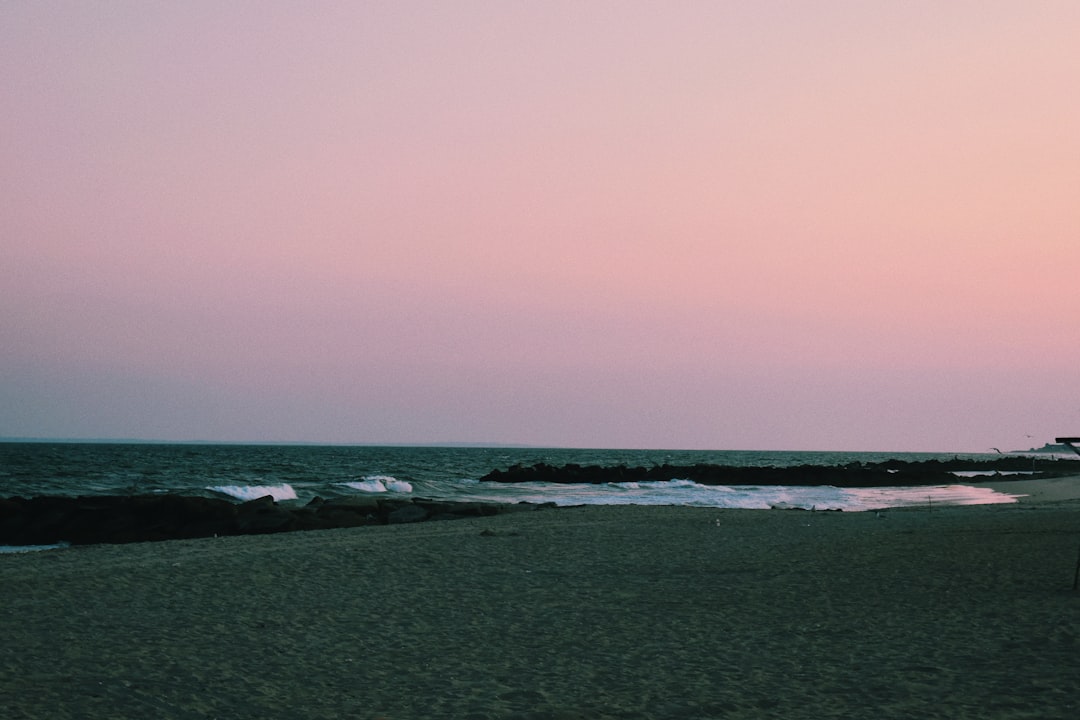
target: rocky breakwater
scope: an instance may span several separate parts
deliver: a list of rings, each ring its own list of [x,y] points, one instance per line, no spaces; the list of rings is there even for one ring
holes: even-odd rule
[[[300,507],[276,502],[268,496],[242,503],[222,499],[172,495],[136,495],[132,496],[42,496],[30,498],[13,497],[0,499],[0,545],[46,545],[64,542],[76,545],[154,541],[173,539],[268,533],[404,523],[488,516],[510,512],[530,511],[550,506],[533,504],[458,503],[419,499],[390,499],[359,497],[324,500],[317,498]]]
[[[486,482],[516,483],[527,482],[597,484],[654,481],[689,480],[704,485],[747,486],[830,486],[848,488],[916,486],[956,484],[960,480],[954,472],[1029,472],[1032,468],[1032,459],[1019,457],[1009,457],[992,460],[943,460],[910,461],[894,460],[877,463],[856,463],[834,466],[805,465],[786,467],[752,467],[703,464],[680,466],[665,464],[651,467],[562,465],[556,466],[540,463],[532,466],[514,465],[505,470],[495,470],[480,479]],[[1039,460],[1039,475],[1055,475],[1080,473],[1080,462],[1069,460]]]

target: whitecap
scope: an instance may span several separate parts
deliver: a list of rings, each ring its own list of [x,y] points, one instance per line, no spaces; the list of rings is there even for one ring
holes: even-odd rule
[[[338,484],[363,492],[374,493],[382,493],[386,492],[404,494],[413,492],[413,487],[409,482],[398,479],[392,476],[380,475],[371,476],[365,476],[358,481],[352,481]]]

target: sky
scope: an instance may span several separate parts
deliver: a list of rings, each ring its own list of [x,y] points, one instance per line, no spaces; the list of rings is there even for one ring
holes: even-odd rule
[[[1080,92],[1080,4],[1072,0],[592,2],[48,1],[0,4],[0,436],[355,443],[478,442],[577,447],[976,452],[1034,447],[1080,431]]]

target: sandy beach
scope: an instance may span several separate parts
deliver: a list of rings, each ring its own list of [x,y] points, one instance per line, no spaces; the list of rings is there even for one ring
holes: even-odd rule
[[[0,704],[6,718],[945,718],[1080,718],[1080,593],[1071,590],[1080,539],[1080,504],[1075,480],[1005,488],[1032,493],[1016,504],[859,513],[624,507],[566,508],[437,523],[79,548],[0,557]]]

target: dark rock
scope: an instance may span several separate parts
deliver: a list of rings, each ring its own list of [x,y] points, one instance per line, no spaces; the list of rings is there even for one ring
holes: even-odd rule
[[[391,524],[399,524],[419,522],[427,519],[429,514],[425,508],[415,504],[409,503],[391,511],[387,516],[387,522]]]
[[[360,511],[369,512],[377,510],[381,501],[377,496],[363,495],[359,496],[355,496],[336,498],[325,501],[322,507],[327,508],[337,508],[355,511]]]
[[[352,527],[381,523],[377,506],[346,505],[326,503],[317,509],[315,513],[316,528]]]
[[[0,521],[0,542],[12,544],[51,544],[64,541],[74,544],[112,543],[196,537],[235,533],[236,506],[225,500],[180,496],[165,495],[161,496],[133,496],[67,497],[45,496],[28,499],[10,498],[5,506],[5,516]]]
[[[277,504],[271,496],[264,496],[244,503],[237,507],[236,518],[236,531],[240,534],[262,534],[288,531],[294,529],[296,524],[296,518],[293,512]]]
[[[279,504],[268,496],[243,503],[223,499],[172,495],[55,497],[53,496],[0,498],[0,544],[31,545],[67,542],[74,545],[135,542],[228,535],[273,533],[300,530],[314,530],[380,524],[412,523],[435,519],[446,520],[464,517],[481,517],[546,507],[526,504],[510,505],[360,497],[313,501],[302,507]]]

